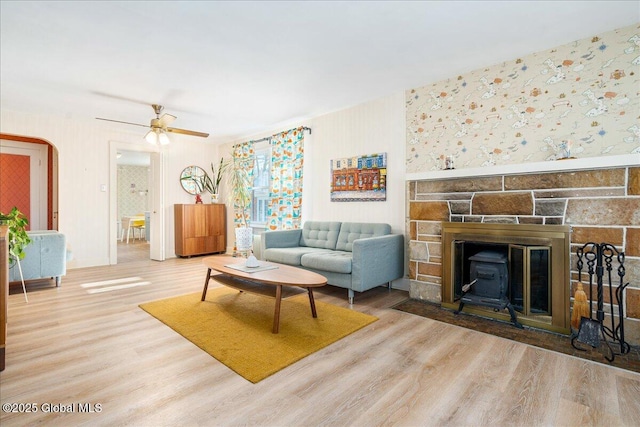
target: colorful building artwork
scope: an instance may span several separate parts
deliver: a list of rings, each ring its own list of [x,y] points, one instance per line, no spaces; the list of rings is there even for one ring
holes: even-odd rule
[[[331,201],[336,201],[340,202],[349,201],[386,201],[386,190],[387,168],[386,153],[375,154],[331,160]]]

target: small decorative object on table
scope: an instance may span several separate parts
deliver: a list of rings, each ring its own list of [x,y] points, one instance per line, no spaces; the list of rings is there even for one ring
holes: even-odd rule
[[[195,203],[198,204],[202,204],[203,202],[201,197],[200,194],[196,194],[195,199]]]
[[[452,155],[447,155],[445,159],[445,169],[448,170],[453,170],[454,168],[454,156]]]
[[[554,155],[547,160],[560,160],[575,159],[576,157],[571,157],[572,144],[572,140],[563,140],[557,144],[554,142],[552,138],[548,137],[543,140],[553,151]]]
[[[558,159],[559,160],[574,159],[577,157],[572,157],[571,154],[572,142],[571,140],[567,140],[562,142],[559,146],[560,152]]]
[[[239,227],[235,228],[236,248],[238,252],[246,254],[250,252],[252,247],[253,239],[253,232],[252,228],[246,227]]]
[[[259,267],[259,264],[257,259],[252,252],[246,260],[246,267],[253,268]]]

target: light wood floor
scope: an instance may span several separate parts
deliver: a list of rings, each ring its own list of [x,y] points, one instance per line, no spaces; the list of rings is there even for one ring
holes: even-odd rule
[[[2,427],[40,424],[50,426],[102,425],[165,426],[383,426],[567,425],[638,426],[640,422],[640,375],[397,311],[388,308],[408,296],[406,292],[381,288],[357,295],[353,309],[377,315],[380,320],[254,385],[247,381],[140,309],[139,303],[201,290],[206,272],[199,258],[160,261],[136,260],[136,249],[147,255],[142,244],[126,247],[117,266],[69,270],[59,289],[46,282],[29,285],[29,303],[25,303],[19,285],[9,296],[9,329],[6,370],[0,373],[1,403],[35,403],[38,413],[0,413]],[[316,292],[316,299],[348,307],[346,290],[330,287]],[[73,405],[73,413],[43,413],[43,404]],[[78,404],[100,404],[101,412],[79,413]],[[114,291],[95,292],[118,286]],[[95,283],[112,280],[113,284]]]

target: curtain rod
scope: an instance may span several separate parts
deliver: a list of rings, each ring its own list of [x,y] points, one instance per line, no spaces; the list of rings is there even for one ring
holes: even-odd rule
[[[253,140],[250,142],[256,143],[264,141],[269,141],[275,136],[281,133],[286,133],[292,130],[298,129],[302,129],[303,132],[308,131],[310,135],[312,132],[311,128],[303,126],[298,128],[293,128],[289,130],[284,132],[280,132],[271,136],[262,138],[257,140]]]

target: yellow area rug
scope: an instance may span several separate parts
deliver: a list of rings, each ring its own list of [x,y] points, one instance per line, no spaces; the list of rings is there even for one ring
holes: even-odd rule
[[[282,300],[279,333],[273,335],[272,330],[275,299],[226,288],[215,288],[208,291],[206,300],[202,303],[200,293],[192,294],[141,304],[141,308],[171,328],[203,350],[252,383],[256,383],[280,370],[377,320],[377,317],[315,300],[318,318],[312,318],[308,295],[304,293]]]

